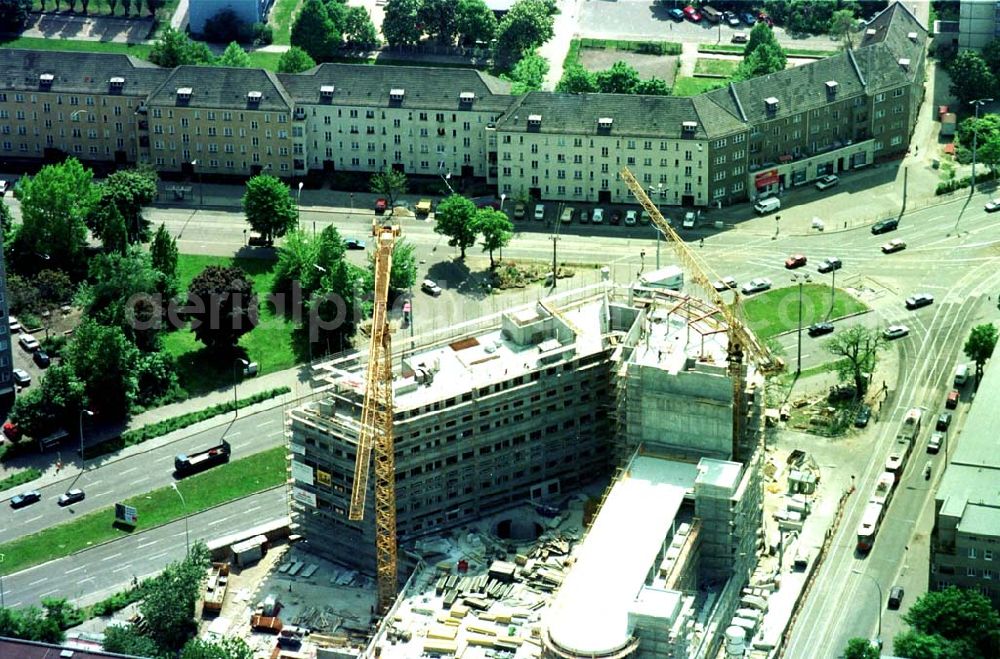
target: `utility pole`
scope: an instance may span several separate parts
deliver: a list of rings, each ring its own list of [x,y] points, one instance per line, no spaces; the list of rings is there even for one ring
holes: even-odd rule
[[[549,238],[551,238],[553,246],[552,257],[552,274],[553,278],[552,282],[552,286],[553,290],[556,286],[557,276],[557,241],[559,240],[559,236],[553,235]]]

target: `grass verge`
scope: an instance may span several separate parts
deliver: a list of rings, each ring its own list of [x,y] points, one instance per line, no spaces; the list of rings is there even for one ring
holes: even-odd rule
[[[841,362],[846,362],[846,358],[822,363],[802,370],[798,377],[800,380],[815,376],[837,371]],[[796,378],[793,368],[787,370],[779,376],[779,381],[782,386],[790,386]]]
[[[123,503],[137,507],[139,514],[139,523],[135,530],[147,530],[180,519],[189,511],[200,511],[282,484],[285,479],[286,448],[279,446],[215,468],[205,473],[189,477],[176,484],[187,504],[186,508],[177,493],[166,487],[127,499]],[[0,553],[5,554],[4,571],[8,574],[80,551],[104,542],[131,535],[134,531],[127,531],[113,526],[115,507],[111,506],[85,515],[67,523],[0,545]]]
[[[145,44],[131,44],[112,42],[86,41],[63,39],[51,39],[31,37],[17,37],[7,40],[0,41],[3,48],[14,48],[51,51],[116,53],[132,55],[142,59],[147,59],[152,46]]]
[[[783,288],[770,290],[744,301],[743,308],[751,328],[760,339],[764,340],[784,332],[798,328],[799,319],[799,288],[793,285]],[[836,289],[832,309],[830,287],[823,284],[804,284],[802,288],[802,297],[801,318],[803,327],[822,321],[831,320],[868,310],[869,306],[840,289]]]
[[[85,449],[87,459],[115,452],[129,446],[137,445],[149,440],[235,410],[241,409],[290,392],[290,387],[280,387],[255,394],[247,398],[239,399],[236,403],[228,402],[174,417],[125,432],[120,436],[99,443]]]
[[[697,75],[704,75],[719,76],[728,78],[734,73],[740,62],[735,60],[729,60],[710,58],[698,58],[695,64],[694,73]]]
[[[19,486],[39,478],[42,474],[41,470],[32,467],[19,472],[0,480],[0,491],[5,491]]]
[[[679,77],[675,79],[671,95],[683,97],[688,97],[697,95],[724,86],[728,84],[728,80],[717,78]]]
[[[736,54],[741,56],[745,50],[745,45],[735,44],[698,44],[698,53]],[[837,53],[839,51],[796,48],[785,49],[785,53],[789,57],[814,58],[821,59],[829,57]]]
[[[249,53],[252,68],[257,67],[266,69],[270,71],[277,72],[279,63],[282,53],[254,51]]]
[[[680,43],[665,41],[635,41],[583,38],[572,40],[563,64],[564,68],[580,64],[580,53],[583,48],[623,51],[654,55],[680,55],[683,47]]]

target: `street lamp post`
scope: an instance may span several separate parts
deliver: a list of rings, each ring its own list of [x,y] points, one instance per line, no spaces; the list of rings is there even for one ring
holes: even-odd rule
[[[80,447],[79,452],[82,460],[84,457],[84,446],[83,423],[83,419],[84,415],[91,417],[95,414],[90,409],[84,409],[80,411],[79,418],[79,429]]]
[[[296,205],[297,223],[299,225],[299,229],[301,232],[301,216],[300,209],[301,195],[304,184],[301,180],[298,184],[298,188],[296,201]]]
[[[500,209],[499,207],[500,212],[504,212],[503,211],[504,202],[506,198],[506,194],[501,194],[501,196]],[[503,261],[502,252],[502,245],[499,249],[499,258],[501,262]]]
[[[203,184],[200,170],[197,171],[198,176],[199,192],[199,206],[204,206],[203,188]],[[193,169],[197,166],[197,159],[191,161],[191,165]]]
[[[186,502],[176,483],[171,483],[172,489],[177,493],[181,500],[184,508],[185,535],[186,551],[186,555],[190,556],[190,548],[189,533],[188,518]]]
[[[868,574],[852,568],[851,573],[864,576],[871,580],[878,592],[878,603],[877,607],[878,613],[878,618],[876,639],[880,647],[882,641],[881,637],[882,619],[883,592],[879,583],[875,578]]]
[[[5,609],[4,593],[3,582],[3,573],[4,572],[0,571],[0,609]],[[5,556],[4,554],[0,553],[0,566],[3,563]]]
[[[451,172],[447,172],[443,174],[439,174],[445,183],[447,188],[451,194],[455,194],[454,190],[450,184]]]
[[[797,353],[796,377],[801,373],[802,343],[802,320],[803,288],[804,284],[811,281],[811,277],[807,274],[801,277],[794,275],[791,278],[792,282],[797,282],[799,287],[798,304]]]
[[[979,110],[982,105],[992,102],[993,98],[981,98],[969,102],[975,107],[975,120],[973,134],[972,163],[971,177],[970,196],[974,193],[976,178],[976,165],[977,143],[978,126]]]

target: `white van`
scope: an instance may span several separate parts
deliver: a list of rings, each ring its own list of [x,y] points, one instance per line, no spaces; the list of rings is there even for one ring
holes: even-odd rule
[[[964,386],[968,378],[969,369],[968,364],[958,364],[955,370],[954,379],[954,386]]]
[[[763,199],[756,202],[753,207],[756,212],[760,215],[767,214],[779,210],[781,206],[779,198],[773,197],[768,197],[770,198]]]

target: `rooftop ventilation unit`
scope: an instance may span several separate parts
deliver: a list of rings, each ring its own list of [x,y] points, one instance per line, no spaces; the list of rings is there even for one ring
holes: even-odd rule
[[[331,85],[323,85],[320,89],[320,93],[321,97],[325,98],[329,98],[333,96],[335,90],[335,86]]]
[[[769,97],[764,100],[766,110],[770,115],[776,112],[779,106],[779,100],[775,97]]]

